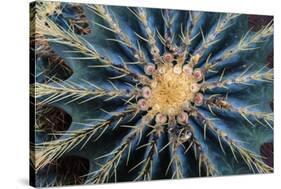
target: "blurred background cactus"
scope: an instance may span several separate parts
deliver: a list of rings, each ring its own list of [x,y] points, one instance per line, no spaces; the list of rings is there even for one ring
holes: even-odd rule
[[[31,128],[31,184],[35,186],[57,186],[62,185],[183,178],[256,173],[271,173],[273,169],[273,17],[252,15],[125,7],[38,1],[31,4],[30,26],[31,78],[31,104],[35,117],[34,124]]]

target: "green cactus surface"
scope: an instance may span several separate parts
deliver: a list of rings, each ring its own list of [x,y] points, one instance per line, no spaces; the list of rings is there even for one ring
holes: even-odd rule
[[[273,47],[273,17],[241,14],[159,9],[36,1],[30,5],[30,35],[31,69],[32,73],[30,85],[34,123],[31,127],[31,140],[30,151],[32,180],[31,184],[37,187],[150,180],[263,173],[273,172]]]

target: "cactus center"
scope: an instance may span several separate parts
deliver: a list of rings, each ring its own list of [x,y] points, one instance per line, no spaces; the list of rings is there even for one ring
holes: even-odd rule
[[[152,75],[151,90],[151,96],[148,100],[148,106],[152,109],[151,111],[155,113],[160,113],[164,115],[173,116],[177,115],[183,111],[183,106],[186,102],[190,102],[194,97],[195,93],[191,91],[191,85],[197,82],[192,74],[187,74],[182,71],[182,66],[176,65],[169,63],[164,63],[157,68],[156,72]]]

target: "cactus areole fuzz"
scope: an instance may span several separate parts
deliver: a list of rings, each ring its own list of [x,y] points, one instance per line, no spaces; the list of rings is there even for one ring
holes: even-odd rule
[[[199,83],[202,79],[202,72],[199,70],[194,70],[198,72],[194,72],[193,65],[197,63],[199,58],[197,54],[196,62],[192,65],[188,64],[184,65],[180,56],[184,56],[184,53],[179,56],[179,61],[170,53],[165,53],[158,61],[157,59],[156,67],[151,65],[147,65],[145,72],[146,74],[148,69],[152,69],[151,70],[148,75],[150,75],[151,79],[146,86],[141,89],[141,97],[139,101],[139,106],[140,110],[147,111],[154,115],[158,113],[168,117],[170,119],[174,119],[178,116],[180,116],[183,112],[191,110],[191,105],[194,104],[198,105],[202,104],[203,98],[198,98],[200,87],[200,83]],[[169,61],[173,58],[173,62]]]

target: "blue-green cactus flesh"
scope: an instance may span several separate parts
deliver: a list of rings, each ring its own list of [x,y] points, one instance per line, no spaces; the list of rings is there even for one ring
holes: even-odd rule
[[[53,2],[37,2],[31,4],[31,37],[34,44],[35,61],[35,82],[31,84],[31,92],[35,100],[36,120],[34,128],[34,139],[31,151],[31,162],[36,173],[35,186],[54,186],[72,184],[81,184],[181,178],[258,173],[269,173],[273,171],[273,166],[261,147],[273,142],[273,69],[267,63],[267,59],[273,50],[273,20],[267,22],[256,31],[249,26],[249,15],[239,14],[124,7]]]

